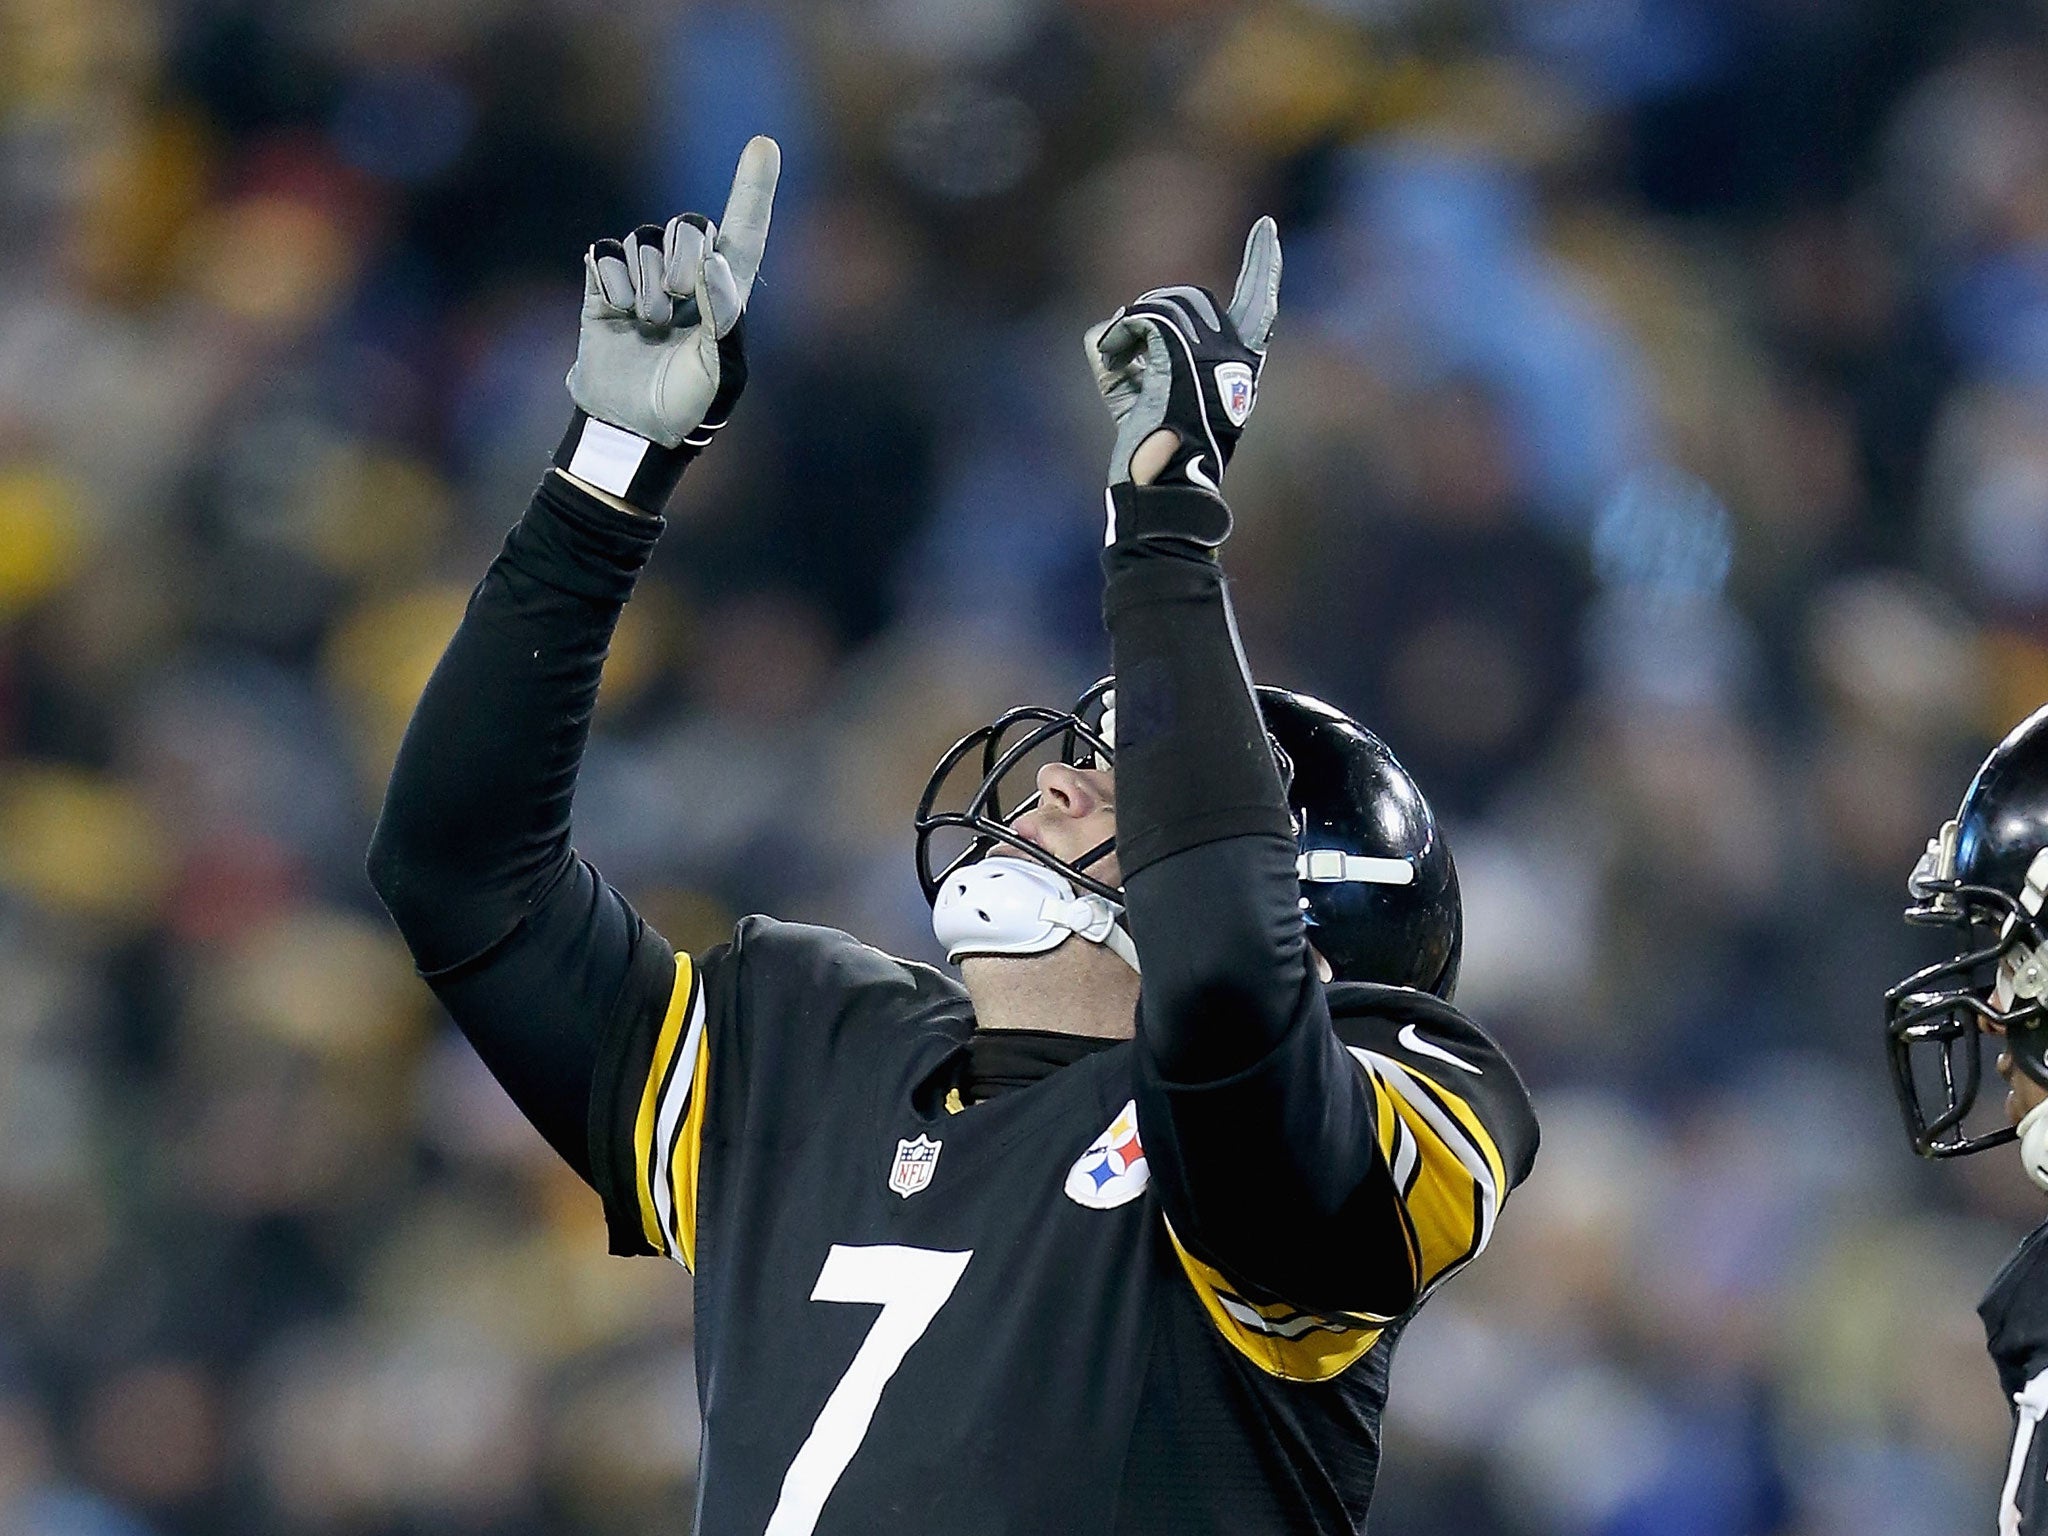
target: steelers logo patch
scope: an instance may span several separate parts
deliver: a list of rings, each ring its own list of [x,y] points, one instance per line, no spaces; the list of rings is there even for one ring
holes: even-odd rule
[[[1065,1183],[1065,1194],[1081,1205],[1096,1209],[1109,1209],[1126,1204],[1143,1193],[1149,1181],[1149,1172],[1140,1138],[1134,1100],[1127,1103],[1112,1122],[1071,1167]]]

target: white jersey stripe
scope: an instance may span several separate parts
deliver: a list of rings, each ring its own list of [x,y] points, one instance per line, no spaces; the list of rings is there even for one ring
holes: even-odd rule
[[[2048,1370],[2032,1377],[2015,1397],[2018,1414],[2007,1477],[2002,1492],[1999,1513],[1998,1536],[2022,1536],[2021,1485],[2033,1440],[2044,1414],[2048,1414]],[[2023,1536],[2040,1536],[2037,1532],[2027,1531]]]
[[[693,966],[691,978],[692,993],[688,1027],[678,1050],[658,1112],[652,1150],[658,1164],[649,1171],[649,1182],[668,1253],[680,1263],[682,1259],[681,1239],[676,1227],[673,1181],[674,1151],[693,1088],[698,1051],[705,1020],[705,1006],[701,981]]]
[[[1489,1161],[1458,1122],[1445,1112],[1402,1064],[1382,1054],[1357,1046],[1347,1046],[1347,1050],[1369,1071],[1379,1075],[1383,1083],[1421,1117],[1457,1157],[1482,1194],[1479,1207],[1480,1229],[1467,1261],[1485,1249],[1490,1239],[1500,1199]]]

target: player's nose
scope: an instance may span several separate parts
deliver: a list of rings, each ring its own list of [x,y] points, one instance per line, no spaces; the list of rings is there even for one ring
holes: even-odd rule
[[[1063,815],[1076,819],[1084,818],[1102,806],[1103,798],[1084,771],[1064,763],[1047,763],[1038,770],[1036,783],[1043,805],[1055,808]]]

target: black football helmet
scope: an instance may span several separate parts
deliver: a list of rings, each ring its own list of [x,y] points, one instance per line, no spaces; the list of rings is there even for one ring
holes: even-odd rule
[[[1957,953],[1910,976],[1886,993],[1888,1050],[1894,1083],[1915,1150],[1926,1157],[1972,1154],[2016,1139],[2011,1127],[1971,1135],[1964,1127],[1982,1085],[1985,1026],[1996,1026],[2018,1069],[2048,1087],[2048,930],[2041,913],[2048,886],[2048,707],[2017,727],[1982,763],[1952,820],[1932,839],[1909,881],[1908,922],[1956,929]]]
[[[1338,979],[1417,988],[1448,1001],[1455,990],[1462,948],[1462,912],[1455,866],[1441,830],[1419,788],[1379,738],[1340,711],[1305,694],[1264,686],[1255,690],[1294,819],[1300,851],[1301,905],[1310,940]],[[1011,822],[1036,803],[1036,789],[1005,800],[1005,780],[1052,757],[1077,766],[1109,767],[1114,761],[1113,677],[1088,688],[1069,711],[1031,705],[1012,710],[962,739],[940,759],[921,797],[915,819],[917,869],[927,901],[935,901],[948,875],[997,849],[1044,864],[1085,890],[1122,905],[1122,891],[1087,873],[1115,846],[1106,841],[1069,864],[1011,831]],[[945,786],[972,759],[981,772],[978,784],[959,809],[938,808]],[[958,849],[949,859],[939,851],[948,834]]]

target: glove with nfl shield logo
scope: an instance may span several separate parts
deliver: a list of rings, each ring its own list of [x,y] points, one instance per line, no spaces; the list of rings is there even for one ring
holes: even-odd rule
[[[1097,385],[1119,429],[1109,471],[1112,512],[1110,541],[1116,540],[1116,491],[1133,483],[1197,490],[1221,503],[1221,478],[1253,407],[1277,306],[1282,261],[1276,227],[1271,217],[1261,217],[1250,230],[1232,299],[1224,308],[1207,289],[1183,285],[1152,290],[1087,332],[1085,343]],[[1212,528],[1186,531],[1204,543],[1219,543],[1229,524],[1225,511]],[[1153,441],[1163,430],[1174,436]]]
[[[743,151],[721,225],[692,213],[592,246],[586,256],[584,301],[577,359],[566,380],[578,411],[553,461],[558,468],[646,512],[659,513],[685,467],[727,422],[746,381],[743,314],[765,247],[781,154],[772,138],[755,137]]]

